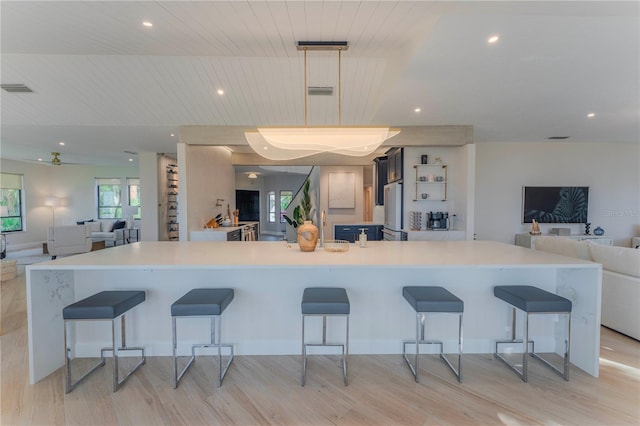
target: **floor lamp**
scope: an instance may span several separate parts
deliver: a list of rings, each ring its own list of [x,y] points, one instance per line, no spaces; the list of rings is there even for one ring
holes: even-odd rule
[[[55,228],[55,208],[60,205],[60,199],[56,197],[52,196],[47,196],[49,197],[45,197],[44,204],[45,206],[53,208],[52,209],[53,225]]]

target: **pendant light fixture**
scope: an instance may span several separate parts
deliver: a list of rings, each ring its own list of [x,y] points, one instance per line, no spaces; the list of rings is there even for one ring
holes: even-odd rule
[[[308,41],[298,43],[296,47],[304,52],[304,126],[274,127],[260,127],[255,130],[245,132],[246,139],[255,152],[263,157],[273,160],[289,160],[326,152],[352,156],[365,156],[370,154],[374,151],[386,140],[400,133],[400,129],[391,129],[387,126],[342,126],[341,60],[342,51],[348,49],[347,41],[329,42],[318,42]],[[308,89],[307,84],[307,54],[309,50],[338,50],[338,126],[307,126]]]

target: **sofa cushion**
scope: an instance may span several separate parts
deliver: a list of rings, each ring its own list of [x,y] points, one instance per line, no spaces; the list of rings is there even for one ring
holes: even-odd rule
[[[536,250],[540,250],[557,254],[590,261],[592,260],[589,250],[590,243],[586,241],[577,241],[567,238],[547,236],[544,236],[536,238],[535,245]]]
[[[640,277],[640,251],[632,248],[594,244],[590,246],[590,254],[595,262],[602,264],[603,269],[618,273],[635,277]]]
[[[88,224],[89,224],[91,228],[91,232],[101,232],[101,222],[97,221],[93,222],[89,222]]]

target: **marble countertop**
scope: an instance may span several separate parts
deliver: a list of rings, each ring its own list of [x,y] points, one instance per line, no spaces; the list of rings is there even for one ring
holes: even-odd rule
[[[326,266],[342,268],[347,267],[426,268],[471,267],[511,268],[518,267],[601,267],[597,264],[577,259],[492,241],[370,241],[365,249],[351,243],[348,251],[343,253],[327,252],[320,248],[313,252],[301,252],[296,244],[268,241],[242,242],[209,241],[171,242],[153,242],[143,241],[31,265],[30,270],[105,269],[192,269],[252,267],[261,268],[313,267]]]

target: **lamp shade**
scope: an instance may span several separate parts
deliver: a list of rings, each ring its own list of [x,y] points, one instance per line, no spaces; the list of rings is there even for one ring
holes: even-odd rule
[[[352,156],[365,156],[370,154],[374,151],[386,140],[398,134],[399,130],[386,127],[352,127],[344,126],[322,127],[302,127],[267,127],[245,132],[246,139],[255,152],[266,158],[274,160],[289,160],[326,152]]]
[[[50,196],[46,196],[44,200],[44,205],[48,207],[56,207],[60,206],[61,202],[59,198],[58,197]]]

